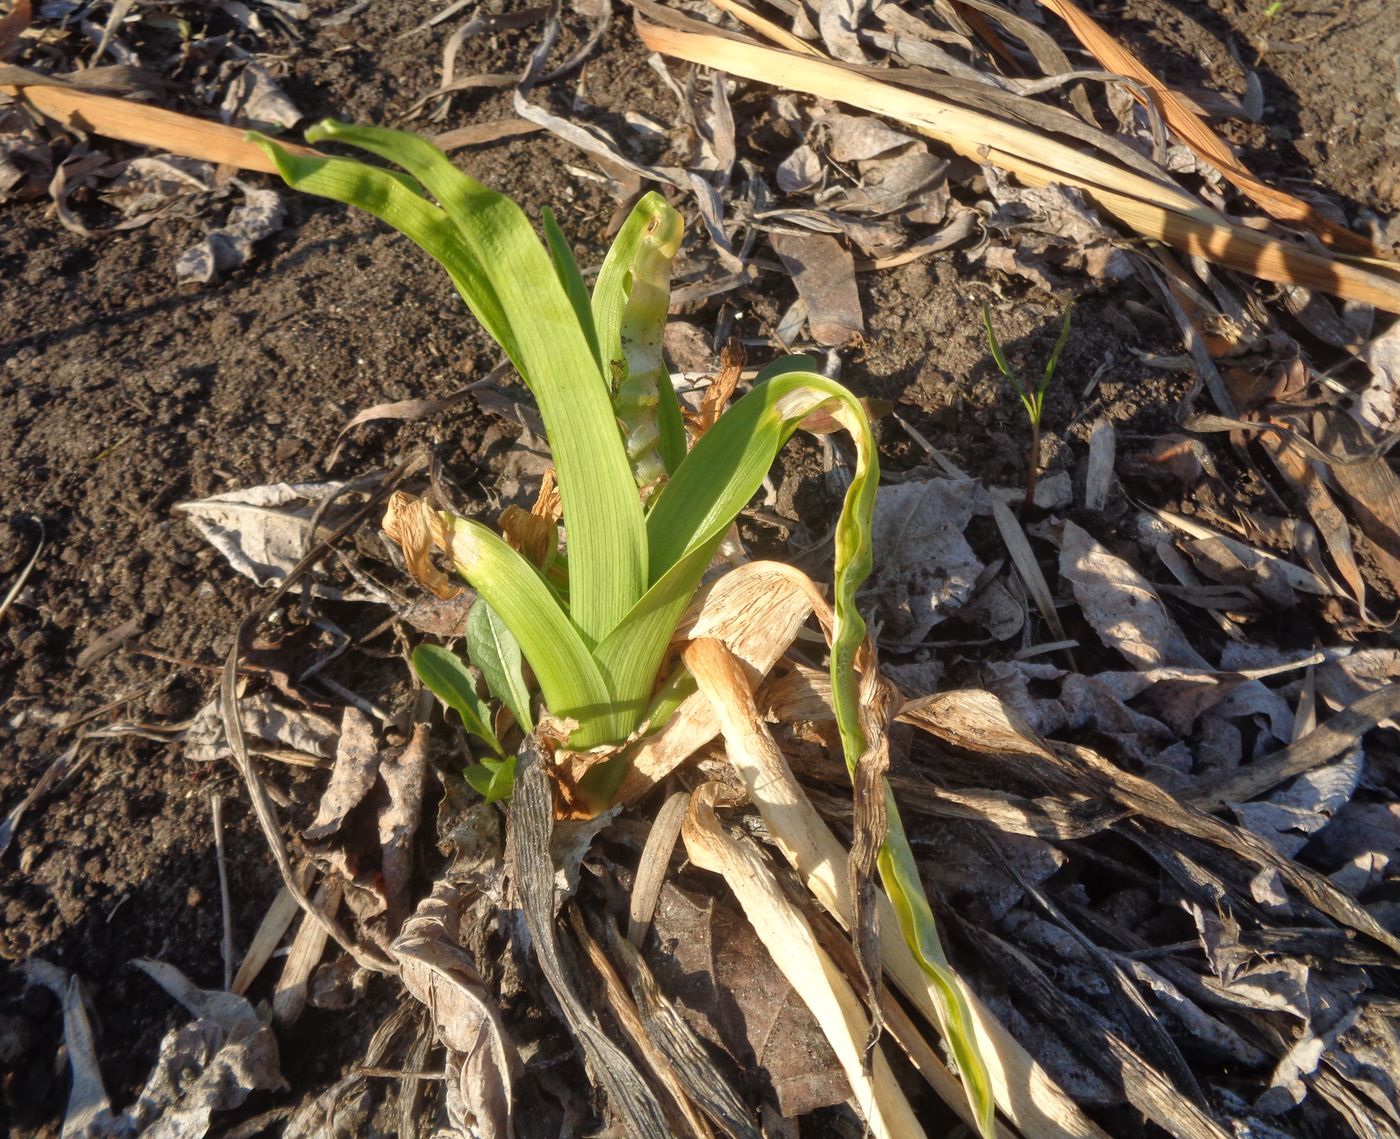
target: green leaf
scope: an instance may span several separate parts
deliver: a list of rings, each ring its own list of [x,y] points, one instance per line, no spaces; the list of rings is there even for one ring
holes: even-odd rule
[[[673,474],[687,455],[688,439],[678,397],[667,375],[658,386],[658,406],[657,410],[660,432],[658,452],[668,474]]]
[[[583,635],[564,612],[534,566],[487,527],[470,520],[447,516],[453,530],[451,557],[456,570],[466,578],[514,636],[534,672],[547,707],[556,717],[576,719],[580,726],[570,739],[572,747],[588,747],[626,737],[630,729]]]
[[[516,757],[511,755],[502,759],[496,760],[486,757],[478,764],[467,767],[463,773],[465,780],[489,803],[507,800],[511,797],[516,769]]]
[[[498,756],[504,752],[490,726],[491,718],[489,707],[476,692],[471,676],[463,662],[452,652],[440,646],[422,643],[412,653],[413,668],[423,684],[447,706],[457,712],[468,732],[484,741]]]
[[[1044,368],[1040,392],[1043,395],[1055,372],[1069,336],[1073,309],[1071,305],[1066,308],[1059,333],[1051,354]]]
[[[465,633],[469,657],[482,672],[489,690],[509,708],[517,723],[527,732],[534,730],[534,722],[530,707],[530,694],[524,678],[520,645],[499,615],[483,600],[479,599],[472,607],[467,620]]]
[[[607,376],[603,371],[603,362],[594,325],[589,292],[576,258],[551,209],[545,207],[540,211],[547,244],[556,272],[583,330],[601,374]]]
[[[473,314],[513,360],[518,354],[511,328],[480,266],[458,240],[456,227],[442,209],[425,200],[421,186],[405,175],[372,167],[351,159],[294,155],[270,139],[251,131],[248,136],[274,160],[284,181],[294,189],[359,207],[398,230],[442,264]]]
[[[941,998],[942,1023],[939,1028],[952,1054],[982,1136],[995,1137],[995,1101],[989,1074],[975,1037],[970,1009],[941,945],[935,921],[924,892],[918,868],[903,827],[892,791],[886,782],[885,793],[889,833],[878,860],[881,879],[893,905],[904,938]]]
[[[569,533],[572,620],[590,642],[604,638],[646,590],[646,537],[642,509],[595,352],[552,261],[518,204],[461,173],[438,148],[417,135],[379,128],[356,127],[327,120],[307,131],[308,141],[334,140],[358,147],[404,167],[437,201],[439,208],[419,199],[416,208],[402,200],[416,196],[384,172],[345,159],[308,159],[288,155],[269,140],[261,140],[291,186],[361,206],[399,228],[447,267],[465,300],[506,351],[537,400],[550,442]],[[445,216],[451,228],[445,231],[438,219]]]
[[[621,331],[623,316],[632,288],[632,280],[638,256],[649,232],[658,219],[677,215],[660,194],[653,191],[643,196],[629,214],[613,240],[594,285],[591,302],[595,327],[602,356],[603,369],[611,390],[615,392],[625,368]]]
[[[612,689],[619,712],[624,716],[629,734],[641,721],[650,703],[660,668],[679,620],[692,600],[702,577],[727,529],[727,524],[705,541],[701,541],[669,569],[628,614],[615,630],[596,649],[595,656]]]

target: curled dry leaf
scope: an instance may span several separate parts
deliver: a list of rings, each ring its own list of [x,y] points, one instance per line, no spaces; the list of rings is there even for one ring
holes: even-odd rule
[[[455,887],[441,879],[404,925],[389,950],[399,965],[401,978],[410,992],[430,1011],[437,1039],[447,1050],[446,1066],[449,1079],[449,1097],[456,1096],[465,1110],[461,1114],[484,1139],[505,1139],[512,1134],[512,1083],[519,1064],[495,1006],[472,959],[460,943],[459,930],[461,898]]]
[[[451,550],[451,536],[439,513],[431,508],[427,500],[396,491],[389,499],[382,524],[385,534],[401,547],[411,577],[441,600],[451,600],[462,591],[433,561],[433,550],[446,552]]]
[[[702,394],[698,411],[691,412],[683,407],[682,412],[692,447],[717,422],[732,398],[742,376],[744,364],[744,353],[738,342],[732,340],[725,345],[721,355],[721,367],[719,373],[712,378]]]
[[[533,564],[541,568],[548,568],[557,553],[559,540],[558,527],[562,517],[562,501],[557,487],[554,469],[550,468],[545,471],[536,500],[531,510],[527,511],[513,505],[507,507],[497,522],[507,543],[521,553]]]
[[[244,195],[244,203],[233,208],[225,225],[210,231],[202,242],[181,254],[175,265],[176,278],[183,282],[212,283],[229,271],[247,262],[251,258],[254,244],[280,229],[286,214],[281,195],[275,190],[252,188],[235,179],[235,183]]]
[[[251,129],[270,131],[288,130],[295,126],[303,116],[266,67],[255,59],[250,59],[229,84],[221,108],[223,119]]]

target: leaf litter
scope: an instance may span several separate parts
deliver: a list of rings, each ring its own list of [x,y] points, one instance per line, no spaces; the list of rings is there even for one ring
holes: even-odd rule
[[[1160,789],[1185,789],[1181,776],[1205,767],[1218,779],[1270,770],[1270,760],[1294,755],[1293,716],[1276,678],[1211,669],[1174,596],[1145,577],[1141,565],[1113,555],[1075,521],[1017,530],[1011,568],[999,567],[983,539],[965,536],[977,511],[938,515],[944,544],[923,562],[911,555],[889,567],[901,593],[887,624],[908,620],[908,641],[923,641],[948,613],[978,621],[972,606],[994,586],[1007,596],[1024,587],[1056,643],[1067,641],[1059,613],[1078,631],[1084,626],[1137,671],[1104,666],[1094,673],[1023,661],[1002,662],[1011,695],[1000,706],[952,689],[934,733],[949,752],[940,757],[916,746],[905,761],[919,779],[932,778],[950,794],[1008,817],[1008,786],[1022,790],[1017,804],[1049,838],[1038,838],[1035,873],[1006,859],[990,859],[960,879],[950,874],[945,889],[976,892],[979,878],[1000,880],[985,887],[996,934],[968,932],[968,941],[994,959],[998,950],[1055,1012],[1046,1022],[1084,1017],[1102,1028],[1123,1071],[1098,1074],[1104,1104],[1124,1098],[1156,1121],[1189,1134],[1220,1134],[1191,1091],[1160,1075],[1093,976],[1082,957],[1084,930],[1103,943],[1149,998],[1202,1026],[1211,995],[1236,1010],[1228,1029],[1213,1031],[1212,1045],[1257,1068],[1264,1056],[1274,1066],[1265,1095],[1243,1103],[1229,1086],[1210,1086],[1208,1110],[1237,1126],[1322,1098],[1347,1119],[1378,1119],[1377,1098],[1358,1081],[1359,1092],[1340,1090],[1328,1073],[1374,1071],[1375,1040],[1362,1044],[1358,1029],[1376,1016],[1350,989],[1344,964],[1272,947],[1268,937],[1296,928],[1298,938],[1349,929],[1393,949],[1382,925],[1366,916],[1378,905],[1373,891],[1392,819],[1382,805],[1356,799],[1379,786],[1375,762],[1358,743],[1389,715],[1379,703],[1335,733],[1353,742],[1316,764],[1315,753],[1272,769],[1288,772],[1271,787],[1238,791],[1228,810],[1264,843],[1253,845],[1233,822],[1189,812]],[[948,168],[922,142],[883,124],[826,107],[801,107],[793,116],[806,137],[790,154],[802,157],[773,181],[785,195],[812,195],[783,214],[754,209],[762,176],[737,160],[728,88],[722,80],[709,87],[710,96],[681,99],[697,138],[695,165],[674,183],[693,192],[714,247],[695,255],[721,293],[751,283],[758,268],[749,254],[763,231],[784,265],[799,265],[780,253],[794,235],[775,228],[806,224],[807,249],[818,235],[838,251],[828,281],[795,281],[808,334],[819,343],[847,343],[862,327],[854,275],[861,267],[840,242],[853,241],[867,258],[891,255],[930,239],[905,227],[938,223],[945,216]],[[1297,604],[1297,593],[1337,594],[1330,580],[1339,578],[1363,628],[1377,583],[1351,546],[1344,508],[1354,510],[1368,540],[1386,546],[1384,501],[1373,488],[1339,495],[1319,466],[1291,458],[1266,430],[1258,433],[1253,449],[1278,468],[1316,524],[1320,547],[1269,548],[1247,525],[1176,540],[1194,566],[1212,580],[1257,592],[1270,604]],[[994,199],[958,212],[976,219],[959,242],[994,234],[1012,246],[982,244],[982,257],[1049,287],[1065,272],[1110,278],[1123,271],[1124,252],[1072,185],[1018,186],[987,166],[981,174]],[[220,547],[248,576],[265,583],[283,582],[312,537],[309,515],[290,522],[225,524],[237,509],[289,505],[293,498],[202,506],[233,537]],[[1160,916],[1140,928],[1117,926],[1086,901],[1092,880],[1080,866],[1096,860],[1131,882],[1150,882],[1190,926]],[[798,32],[849,63],[868,64],[871,14],[858,5],[828,5],[814,24],[797,19]],[[1387,661],[1344,652],[1319,668],[1317,686],[1334,709],[1353,704],[1390,683]],[[1385,412],[1392,385],[1383,335],[1362,352],[1374,383],[1359,405],[1365,443],[1394,428]],[[328,819],[343,823],[371,760],[347,711],[340,738],[347,754],[343,804],[321,802]],[[1067,824],[1094,795],[1116,803],[1123,814],[1099,817],[1089,834],[1111,830],[1136,848],[1142,860],[1090,845]],[[966,22],[938,11],[939,33],[904,58],[948,59],[972,46],[986,19]],[[1041,67],[1066,72],[1069,64],[1043,32],[999,8],[985,15],[1026,44]],[[1277,399],[1256,421],[1284,425],[1328,454],[1340,450],[1316,424],[1335,409],[1280,412]],[[426,771],[414,759],[389,813],[385,834],[417,827],[411,800]],[[1186,319],[1203,331],[1228,308],[1230,284],[1207,283],[1213,301],[1186,306]],[[1220,156],[1181,107],[1168,99],[1168,124],[1204,155]],[[492,1017],[484,988],[469,998],[474,1008],[438,1025],[440,1039]],[[1312,848],[1326,851],[1346,883],[1328,883],[1296,858]],[[459,1128],[499,1111],[499,1096],[474,1108],[464,1097],[448,1114]],[[1247,359],[1230,388],[1239,397],[1259,386],[1268,369]],[[1042,987],[1037,954],[1072,981],[1058,1000]],[[1048,914],[1028,899],[1046,880],[1058,895],[1075,903]],[[620,1066],[613,1077],[642,1116],[650,1110],[632,1075]],[[595,124],[584,137],[591,152],[618,161],[618,140],[603,137]],[[1067,1085],[1076,1045],[1081,1063],[1094,1046],[1081,1032],[1069,1051],[1055,1052]],[[1263,195],[1271,210],[1314,225],[1315,219],[1282,196]],[[951,72],[972,71],[983,86],[1024,87],[958,60]],[[1096,475],[1092,501],[1102,508],[1114,462],[1111,451]],[[607,838],[588,834],[569,861],[577,869]],[[534,108],[530,118],[575,140],[563,118]],[[1162,127],[1136,113],[1129,120],[1138,144]],[[458,939],[442,930],[452,915],[438,911],[427,935],[445,945]],[[910,24],[887,5],[876,20],[908,37]],[[1023,710],[1040,732],[1070,737],[1047,746],[1007,706]],[[948,571],[942,560],[960,569],[953,586],[926,583],[928,574]],[[1229,759],[1202,763],[1202,755],[1222,756],[1219,740],[1233,733],[1238,745]],[[1260,907],[1266,902],[1293,919],[1294,925],[1271,926]],[[1260,189],[1234,162],[1220,170],[1252,192]],[[1221,357],[1240,357],[1262,345],[1260,340],[1230,344]],[[1090,746],[1110,744],[1121,765],[1091,757]],[[1249,627],[1249,616],[1222,600],[1217,612]],[[863,221],[889,216],[875,245]],[[476,1055],[497,1078],[507,1066],[479,1050]],[[1059,571],[1046,579],[1046,548],[1057,550]],[[1200,951],[1181,949],[1183,929],[1193,929]],[[1091,38],[1091,47],[1108,67],[1110,46]],[[323,732],[308,753],[330,758]],[[1160,974],[1131,956],[1150,950]],[[1349,840],[1343,822],[1360,828],[1362,847]],[[470,975],[454,955],[455,987]],[[309,591],[330,599],[334,587],[317,584]],[[462,907],[447,891],[435,889],[435,898]],[[1108,90],[1140,97],[1140,89],[1121,85]],[[1077,110],[1085,88],[1076,83],[1071,99]],[[788,648],[785,643],[760,671],[766,672]],[[482,1090],[458,1081],[459,1097]],[[1087,763],[1087,776],[1068,763],[1074,757]],[[1071,4],[1048,5],[1076,19]],[[1260,583],[1272,568],[1282,584]],[[531,902],[540,926],[540,889]],[[1324,378],[1308,370],[1314,393]],[[966,193],[966,182],[955,180],[950,192]],[[631,162],[634,174],[659,170]],[[1008,762],[1034,765],[1034,777]],[[991,585],[978,580],[993,565]],[[1257,405],[1238,399],[1248,416]],[[310,749],[311,736],[291,736]],[[1063,246],[1053,235],[1074,234]],[[1288,348],[1274,341],[1275,358]],[[1073,1133],[1092,1133],[1086,1121]],[[854,179],[841,165],[856,164]]]

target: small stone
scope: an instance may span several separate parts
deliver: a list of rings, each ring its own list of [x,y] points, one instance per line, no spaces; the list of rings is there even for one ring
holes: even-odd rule
[[[1070,474],[1064,471],[1040,478],[1036,485],[1034,493],[1034,505],[1040,509],[1051,510],[1065,509],[1073,502],[1073,492]]]

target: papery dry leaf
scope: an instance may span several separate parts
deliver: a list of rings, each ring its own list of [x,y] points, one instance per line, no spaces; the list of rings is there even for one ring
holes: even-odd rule
[[[1102,511],[1106,505],[1114,474],[1114,464],[1116,435],[1112,421],[1106,418],[1096,421],[1091,433],[1085,481],[1085,509],[1096,512]]]
[[[240,700],[240,722],[255,751],[260,743],[264,746],[277,745],[316,759],[330,760],[335,753],[339,732],[335,723],[307,709],[291,709],[275,703],[268,693]],[[217,699],[212,700],[196,714],[184,737],[184,755],[195,762],[209,762],[230,757],[232,753],[227,744]]]
[[[1369,343],[1362,352],[1362,357],[1371,369],[1370,383],[1359,393],[1353,413],[1376,432],[1391,432],[1400,428],[1400,350],[1400,322],[1396,322],[1389,330]]]
[[[281,1075],[276,1038],[246,999],[227,992],[200,990],[174,967],[158,961],[133,961],[197,1019],[167,1034],[161,1044],[160,1057],[136,1103],[126,1116],[139,1133],[152,1139],[197,1139],[207,1133],[214,1113],[239,1108],[254,1091],[274,1091],[288,1086]]]
[[[220,109],[224,121],[236,121],[245,128],[266,131],[290,130],[303,118],[302,114],[267,68],[256,59],[249,59],[228,85]]]
[[[272,998],[273,1018],[280,1025],[294,1024],[303,1012],[309,996],[309,982],[324,952],[329,936],[325,927],[310,913],[303,913],[300,923],[289,947],[282,972],[279,977]],[[312,899],[313,907],[333,919],[343,897],[343,881],[338,877],[331,877],[324,880]]]
[[[245,130],[126,100],[60,85],[55,79],[35,75],[23,84],[0,83],[0,91],[19,97],[43,115],[56,120],[69,130],[89,132],[197,159],[277,175],[276,164],[255,144],[245,139]],[[319,152],[290,142],[282,144],[293,154],[315,157]]]
[[[227,558],[235,570],[268,588],[280,582],[303,557],[312,537],[309,523],[320,500],[341,491],[340,482],[309,484],[275,484],[232,491],[197,501],[179,503],[173,508],[189,514],[196,529]],[[319,581],[301,588],[312,588],[315,595],[337,600],[376,600],[360,590],[339,591]]]
[[[883,619],[885,639],[911,644],[922,642],[933,627],[958,610],[970,596],[984,567],[962,534],[975,512],[981,488],[974,480],[932,479],[881,486],[877,492],[872,528],[872,545],[880,554],[862,592]]]
[[[819,155],[810,146],[803,144],[797,148],[778,165],[775,172],[775,179],[780,190],[790,194],[801,193],[819,185],[822,179],[823,169]]]
[[[848,1100],[851,1086],[814,1018],[788,983],[753,930],[729,900],[695,895],[670,882],[663,885],[655,917],[655,948],[644,947],[656,979],[697,1034],[731,1061],[733,1076],[761,1067],[770,1075],[780,1108],[795,1115]]]
[[[630,1060],[601,1030],[578,995],[571,971],[567,971],[555,922],[556,907],[555,868],[549,852],[555,814],[552,783],[546,769],[550,762],[538,734],[528,737],[518,753],[515,787],[507,820],[507,862],[518,894],[532,950],[569,1026],[583,1048],[591,1075],[606,1093],[610,1105],[633,1135],[667,1135],[667,1125],[655,1095]]]
[[[634,1053],[640,1056],[656,1082],[666,1095],[662,1102],[668,1108],[674,1134],[683,1139],[712,1139],[712,1133],[697,1104],[693,1102],[683,1075],[649,1032],[637,1007],[612,962],[589,930],[576,905],[568,906],[569,923],[598,979],[602,981],[603,998],[615,1024],[621,1029]]]
[[[833,160],[843,163],[869,160],[917,141],[914,137],[894,130],[878,119],[872,117],[851,115],[836,111],[830,111],[815,119],[814,125],[825,140],[827,151]]]
[[[768,825],[769,834],[821,904],[849,929],[855,911],[844,866],[848,857],[794,779],[781,752],[760,719],[747,690],[747,681],[734,658],[706,647],[701,663],[714,690],[710,699],[724,725],[727,753]],[[984,1060],[998,1107],[1029,1134],[1084,1136],[1101,1134],[985,1008],[975,994],[963,986],[979,1053]],[[880,958],[887,973],[932,1025],[939,1022],[942,1007],[929,978],[902,937],[883,937]],[[987,694],[960,694],[975,703],[983,696],[988,728],[997,716],[1006,727],[1001,734],[1011,746],[1047,755],[1043,746],[1006,716],[1000,704]],[[945,1072],[929,1073],[944,1100],[974,1126],[962,1088]],[[878,897],[881,928],[899,928],[893,908],[883,894]],[[902,710],[901,719],[914,707],[917,714],[935,706],[952,711],[947,700],[936,697]],[[977,732],[975,751],[986,745],[986,732]]]
[[[811,581],[794,567],[772,562],[747,562],[700,592],[677,629],[677,640],[703,636],[718,639],[753,670],[755,678],[767,673],[793,642],[800,627],[815,610],[827,628],[832,620],[830,607]],[[641,740],[631,752],[631,764],[619,795],[619,802],[633,802],[719,733],[719,721],[709,701],[697,694],[685,700],[664,727]]]
[[[855,278],[853,257],[836,239],[823,235],[773,234],[771,240],[775,251],[792,277],[799,295],[807,306],[807,321],[812,336],[821,345],[844,346],[863,334],[864,324]]]
[[[347,434],[355,427],[363,423],[386,419],[403,420],[413,420],[434,416],[459,404],[471,394],[471,388],[467,387],[440,399],[408,399],[376,404],[355,414],[340,430],[325,463],[327,469],[335,465]]]
[[[64,1044],[73,1078],[65,1111],[62,1136],[67,1137],[110,1136],[119,1130],[124,1118],[114,1116],[103,1082],[97,1058],[97,1047],[80,979],[65,969],[38,958],[31,958],[20,967],[27,983],[44,985],[62,1005]]]
[[[1268,842],[1284,856],[1293,857],[1307,844],[1311,835],[1328,824],[1340,808],[1350,800],[1356,789],[1362,772],[1363,754],[1360,747],[1355,747],[1336,763],[1307,772],[1295,779],[1287,788],[1275,792],[1266,799],[1228,805],[1242,824]]]
[[[1060,570],[1073,587],[1075,598],[1088,621],[1106,644],[1118,651],[1139,669],[1171,665],[1207,670],[1210,665],[1192,648],[1150,584],[1132,566],[1110,553],[1077,524],[1065,522],[1061,545]]]

